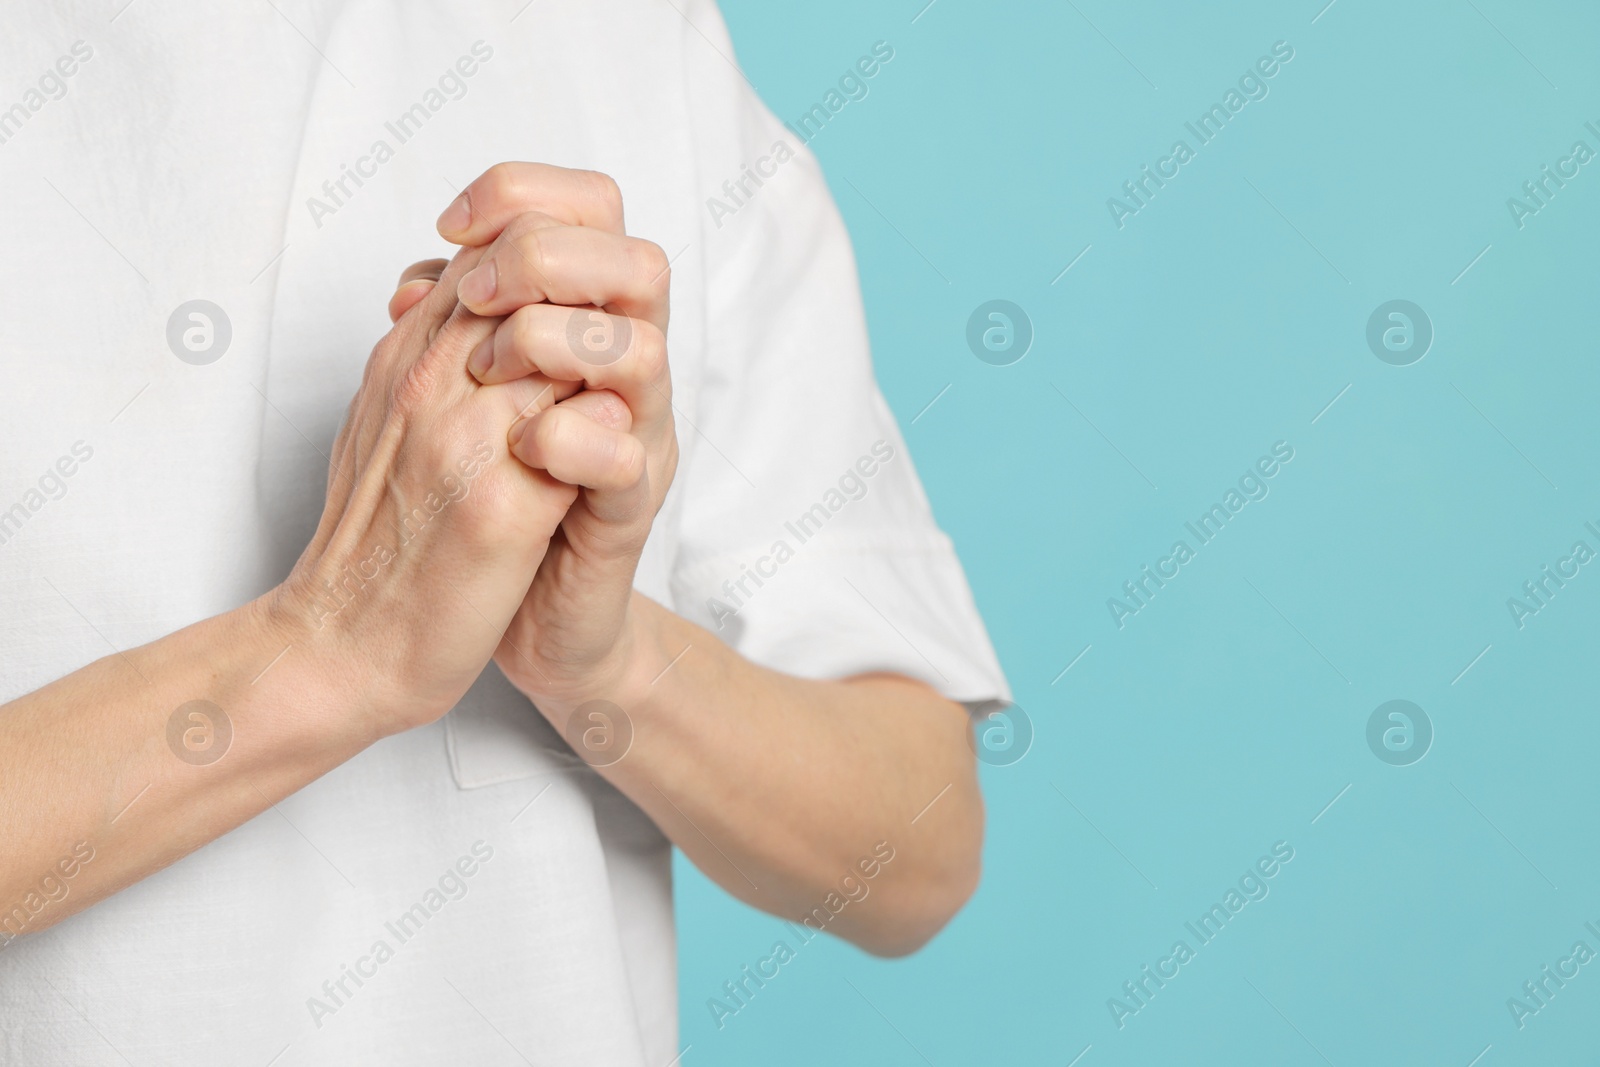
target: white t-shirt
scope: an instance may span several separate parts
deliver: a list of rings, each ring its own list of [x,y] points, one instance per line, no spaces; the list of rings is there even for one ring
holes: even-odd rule
[[[71,3],[14,6],[0,17],[0,605],[0,699],[12,699],[96,659],[237,606],[281,580],[312,533],[322,504],[329,446],[373,344],[388,328],[384,304],[403,265],[448,251],[431,226],[456,191],[497,160],[534,160],[610,172],[624,192],[629,232],[658,242],[674,260],[670,345],[683,463],[639,568],[639,589],[714,630],[751,659],[804,677],[898,670],[967,703],[1009,696],[955,555],[934,522],[901,437],[873,381],[851,248],[814,159],[741,80],[721,17],[707,0],[456,0],[276,0],[269,4]],[[385,740],[235,831],[92,909],[0,948],[0,1062],[19,1065],[560,1063],[661,1067],[678,1054],[669,846],[650,821],[570,752],[530,704],[492,668],[441,723]]]

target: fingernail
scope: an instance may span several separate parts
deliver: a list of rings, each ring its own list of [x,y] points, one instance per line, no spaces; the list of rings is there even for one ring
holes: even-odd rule
[[[463,233],[469,228],[471,220],[471,210],[467,194],[463,192],[448,206],[438,219],[436,226],[439,233],[447,238],[453,234]]]
[[[476,347],[469,358],[468,365],[468,370],[475,378],[482,379],[493,364],[494,352],[494,336],[491,334]]]
[[[511,427],[508,436],[508,442],[511,448],[515,449],[526,432],[533,419],[525,418],[520,420]]]
[[[493,299],[497,290],[497,273],[494,259],[482,263],[463,277],[458,287],[458,298],[468,305],[482,305]]]

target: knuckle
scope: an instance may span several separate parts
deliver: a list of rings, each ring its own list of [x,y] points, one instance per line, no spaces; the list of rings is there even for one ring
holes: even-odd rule
[[[664,250],[656,243],[641,239],[630,239],[629,248],[636,272],[640,274],[648,284],[657,284],[670,273],[670,260]]]
[[[608,174],[596,171],[584,171],[585,180],[589,183],[591,194],[600,208],[611,220],[620,222],[623,211],[623,201],[620,185]]]
[[[636,438],[630,435],[624,435],[619,438],[615,453],[615,468],[619,483],[624,487],[636,485],[647,475],[647,455],[643,444]]]
[[[476,193],[493,202],[502,202],[514,199],[520,184],[517,164],[504,161],[490,167],[474,185]]]
[[[535,358],[543,333],[537,310],[544,305],[528,305],[517,310],[497,331],[495,349],[495,363],[522,369],[537,369],[537,362]]]
[[[573,438],[575,427],[570,412],[553,408],[543,413],[534,420],[529,436],[537,454],[543,458],[559,455],[568,449]]]
[[[395,386],[406,370],[406,340],[409,333],[402,327],[397,327],[375,345],[364,368],[358,392],[384,399],[392,398]]]
[[[480,335],[479,324],[493,319],[483,319],[458,304],[445,319],[430,329],[427,344],[417,358],[417,364],[427,366],[431,381],[440,381],[447,366],[461,361],[475,345]]]
[[[502,266],[506,265],[506,259],[513,260],[510,264],[513,270],[524,269],[542,290],[551,274],[552,262],[555,256],[550,244],[545,228],[533,226],[524,222],[518,232],[512,235],[511,242],[518,256],[502,259]]]
[[[642,320],[634,320],[633,325],[633,353],[636,374],[643,380],[652,381],[664,376],[668,366],[668,356],[666,339],[662,331],[653,324]]]
[[[417,415],[423,409],[433,391],[434,375],[426,360],[418,360],[398,375],[391,390],[391,408],[402,417]]]

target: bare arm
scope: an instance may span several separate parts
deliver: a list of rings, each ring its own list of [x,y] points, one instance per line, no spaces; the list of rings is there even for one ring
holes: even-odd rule
[[[169,864],[242,823],[360,751],[368,742],[349,699],[327,680],[303,633],[275,618],[264,602],[255,602],[133,650],[104,658],[0,708],[0,825],[6,828],[0,851],[0,941],[49,926]],[[169,744],[169,721],[180,721]],[[277,663],[272,660],[298,640]]]
[[[467,358],[494,324],[462,310],[443,286],[411,309],[376,348],[334,449],[325,510],[315,536],[286,582],[256,601],[128,652],[107,657],[0,708],[0,942],[50,925],[185,856],[340,764],[380,737],[435,720],[453,706],[488,662],[576,491],[512,459],[505,434],[516,414],[559,396],[519,382],[511,390],[481,388],[466,372]],[[479,256],[469,249],[449,270],[459,277]]]
[[[917,681],[878,674],[841,681],[807,681],[753,665],[708,632],[638,595],[631,612],[636,639],[633,672],[611,700],[630,717],[635,736],[631,752],[601,772],[650,814],[696,864],[730,893],[769,912],[837,934],[879,955],[899,955],[919,949],[964,904],[978,882],[983,816],[966,711]]]

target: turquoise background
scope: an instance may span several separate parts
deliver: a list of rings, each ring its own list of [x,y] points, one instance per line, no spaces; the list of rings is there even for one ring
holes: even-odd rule
[[[1506,602],[1600,523],[1594,326],[1600,161],[1591,162],[1519,230],[1506,202],[1600,123],[1600,7],[1480,0],[1205,5],[1095,0],[1045,4],[726,0],[742,66],[778,115],[793,122],[880,38],[897,56],[813,142],[856,242],[880,379],[943,524],[955,540],[1035,741],[1019,763],[983,768],[990,820],[982,888],[942,935],[912,959],[880,962],[830,938],[813,942],[720,1031],[704,1002],[783,934],[781,924],[737,904],[680,861],[682,1036],[687,1067],[732,1064],[1537,1064],[1589,1063],[1600,1048],[1600,961],[1589,964],[1519,1030],[1506,1001],[1600,925],[1595,644],[1600,564],[1587,566],[1519,630]],[[1197,117],[1280,39],[1296,53],[1249,104],[1119,231],[1105,205]],[[1295,859],[1120,1030],[1106,1002],[1172,945],[1276,841],[1292,845]],[[1279,440],[1295,458],[1123,628],[1105,606]],[[1020,304],[1036,332],[1028,355],[1010,367],[981,363],[964,340],[971,310],[995,297]],[[1368,315],[1391,298],[1415,301],[1433,321],[1432,349],[1409,367],[1380,362],[1365,342]],[[1389,699],[1416,701],[1436,731],[1425,759],[1392,767],[1367,747],[1367,718]]]

